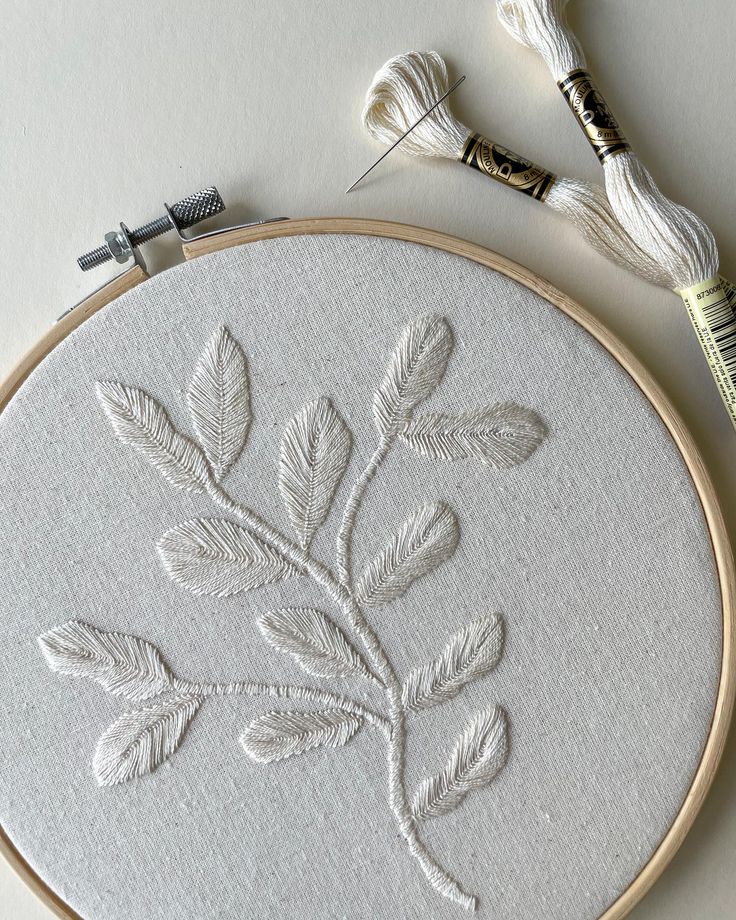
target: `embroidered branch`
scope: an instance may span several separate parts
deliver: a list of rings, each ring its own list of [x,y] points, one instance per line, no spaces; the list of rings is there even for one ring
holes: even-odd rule
[[[400,679],[364,610],[393,602],[452,556],[460,538],[457,516],[444,501],[427,502],[398,525],[353,583],[352,539],[365,493],[391,450],[401,444],[428,460],[478,460],[499,470],[524,462],[545,438],[545,427],[534,411],[511,403],[461,411],[415,415],[418,406],[432,395],[444,376],[454,345],[447,320],[430,314],[410,322],[403,331],[372,401],[379,445],[349,492],[337,535],[335,571],[311,554],[312,539],[326,522],[349,462],[352,439],[347,425],[326,396],[309,403],[285,425],[278,465],[278,487],[295,540],[230,496],[221,483],[244,449],[252,419],[246,355],[224,326],[217,329],[200,355],[186,395],[198,444],[176,431],[163,407],[143,390],[110,381],[97,384],[97,397],[119,440],[133,448],[176,488],[207,494],[226,516],[185,521],[165,532],[157,544],[162,563],[173,582],[197,595],[227,597],[300,576],[313,581],[344,620],[349,633],[321,610],[299,606],[264,612],[257,622],[265,640],[313,678],[364,681],[382,690],[386,712],[377,712],[355,699],[320,687],[243,681],[198,683],[175,676],[155,646],[145,640],[71,621],[40,636],[39,643],[50,668],[63,674],[95,680],[107,691],[134,703],[100,737],[92,766],[102,786],[123,783],[150,773],[177,750],[206,699],[230,695],[298,701],[309,707],[269,711],[252,720],[239,739],[248,759],[264,765],[315,750],[342,748],[368,724],[382,731],[388,746],[388,801],[406,845],[436,892],[470,910],[476,909],[478,897],[465,891],[432,854],[420,835],[422,821],[454,811],[470,793],[490,784],[505,765],[508,753],[507,719],[498,705],[478,712],[459,735],[445,768],[424,780],[411,798],[405,782],[407,716],[454,699],[469,682],[486,676],[499,663],[503,648],[503,621],[497,614],[484,614],[454,632],[438,655]]]
[[[387,719],[357,701],[313,687],[263,684],[252,682],[202,684],[179,678],[165,665],[157,648],[139,637],[102,631],[82,622],[70,621],[39,636],[39,644],[50,669],[63,674],[95,680],[107,691],[135,703],[147,703],[124,713],[101,737],[93,761],[94,772],[100,785],[107,786],[125,782],[151,772],[177,750],[190,722],[207,697],[236,695],[290,699],[334,707],[328,711],[348,714],[360,727],[365,721],[390,735],[390,724]]]

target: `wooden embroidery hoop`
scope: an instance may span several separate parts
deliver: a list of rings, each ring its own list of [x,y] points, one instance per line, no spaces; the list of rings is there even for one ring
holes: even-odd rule
[[[654,854],[629,887],[608,907],[598,920],[619,920],[627,915],[654,884],[676,853],[692,825],[713,782],[727,736],[736,690],[736,575],[730,544],[715,491],[701,456],[688,430],[653,377],[625,346],[596,318],[540,277],[504,257],[472,243],[435,231],[391,222],[348,218],[318,218],[280,221],[229,230],[181,243],[186,260],[235,246],[277,238],[317,234],[350,234],[389,238],[423,245],[466,258],[516,281],[548,301],[589,332],[627,372],[658,413],[682,455],[701,502],[712,543],[721,592],[723,634],[720,679],[711,726],[702,758],[682,807]],[[150,277],[136,264],[86,299],[51,328],[23,358],[0,385],[0,413],[33,370],[71,332],[80,326],[87,318]],[[31,868],[0,826],[0,852],[26,884],[56,916],[70,920],[83,920]]]

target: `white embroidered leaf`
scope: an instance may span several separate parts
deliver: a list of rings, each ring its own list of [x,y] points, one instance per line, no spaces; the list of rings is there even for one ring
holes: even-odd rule
[[[119,784],[150,773],[171,755],[177,749],[188,726],[202,702],[201,697],[190,695],[177,695],[156,704],[126,713],[117,719],[99,740],[93,760],[93,768],[99,784],[104,787]]]
[[[155,647],[142,639],[132,636],[102,631],[82,622],[72,620],[41,635],[38,641],[49,667],[59,673],[96,680],[108,692],[135,701],[143,701],[171,689],[171,676]]]
[[[306,406],[288,423],[281,441],[279,468],[279,488],[288,512],[291,523],[298,535],[301,546],[306,549],[318,528],[324,523],[330,508],[335,492],[347,465],[351,446],[351,437],[347,427],[327,398],[319,398]]]
[[[187,392],[187,399],[195,430],[217,480],[221,480],[238,458],[243,448],[252,419],[250,405],[246,358],[240,346],[224,326],[220,326],[211,337],[200,356]]]
[[[219,519],[196,519],[181,524],[167,531],[158,542],[157,547],[165,568],[172,579],[197,595],[232,596],[294,575],[298,572],[277,550],[243,528],[227,520]]]
[[[256,762],[267,763],[281,760],[320,747],[336,748],[347,743],[361,727],[363,720],[361,716],[343,709],[334,708],[320,711],[295,711],[269,712],[255,719],[247,728],[239,740],[249,757]]]
[[[427,315],[411,322],[403,331],[395,351],[392,356],[385,376],[374,397],[373,410],[377,428],[382,435],[400,430],[409,419],[414,408],[431,394],[442,378],[453,346],[452,332],[446,320],[436,315]]]
[[[288,608],[266,613],[259,618],[258,625],[266,640],[277,650],[291,654],[305,671],[314,676],[327,677],[361,676],[372,680],[376,679],[360,655],[353,647],[343,632],[323,612],[308,608]]]
[[[401,435],[406,444],[423,457],[434,459],[452,460],[474,458],[500,469],[515,466],[526,460],[545,438],[546,430],[541,418],[533,410],[511,403],[504,403],[481,409],[469,410],[456,414],[432,413],[412,418]]]
[[[429,708],[452,699],[461,691],[466,684],[490,672],[500,660],[503,646],[503,620],[495,614],[489,614],[474,621],[461,628],[451,636],[440,656],[424,665],[411,671],[402,687],[402,702],[405,709],[413,711]]]
[[[356,587],[356,595],[359,603],[370,607],[385,604],[402,595],[414,580],[436,568],[454,552],[459,539],[459,530],[457,520],[452,510],[441,501],[423,506],[405,521],[386,547],[364,570]]]
[[[492,707],[476,714],[458,739],[447,764],[440,774],[425,779],[418,789],[412,804],[412,812],[415,818],[419,819],[447,814],[456,808],[472,790],[483,788],[494,780],[505,764],[508,756],[508,734],[505,714],[500,707]]]
[[[193,492],[203,492],[211,477],[203,452],[188,439],[176,431],[163,408],[144,391],[112,381],[101,381],[96,384],[97,396],[118,438],[140,452],[174,487]]]

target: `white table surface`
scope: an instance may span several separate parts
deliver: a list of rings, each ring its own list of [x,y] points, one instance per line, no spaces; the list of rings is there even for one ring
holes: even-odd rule
[[[375,0],[368,4],[329,0],[306,4],[294,0],[128,1],[0,0],[0,184],[4,196],[0,226],[0,375],[4,375],[59,314],[114,274],[107,266],[83,276],[74,260],[121,220],[133,225],[159,215],[161,204],[215,183],[230,207],[212,226],[274,216],[355,216],[390,219],[440,229],[496,250],[546,277],[602,319],[650,368],[684,417],[711,468],[731,533],[736,533],[736,439],[679,300],[611,266],[591,250],[554,212],[450,163],[412,160],[396,152],[351,196],[342,191],[382,152],[360,127],[361,101],[375,71],[387,58],[402,51],[435,49],[469,79],[453,98],[453,108],[464,123],[559,173],[600,181],[600,170],[539,58],[513,43],[496,21],[491,0]],[[733,221],[735,8],[728,0],[669,2],[665,0],[573,0],[570,15],[599,83],[632,142],[665,191],[706,218],[719,241],[723,273],[736,278],[736,228]],[[659,883],[631,915],[636,920],[722,920],[736,916],[736,742],[732,734],[719,775],[694,829]],[[51,916],[0,859],[0,920],[40,920]],[[160,271],[182,259],[173,240],[165,237],[144,249],[150,271]]]

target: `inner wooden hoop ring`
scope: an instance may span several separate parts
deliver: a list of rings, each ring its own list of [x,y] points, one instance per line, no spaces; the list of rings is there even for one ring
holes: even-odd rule
[[[316,218],[281,221],[226,231],[181,244],[188,259],[256,241],[316,234],[340,234],[373,236],[415,243],[458,255],[500,273],[535,292],[584,328],[627,372],[661,418],[682,455],[701,501],[713,548],[722,598],[722,656],[719,686],[708,739],[698,769],[678,815],[646,865],[632,883],[602,914],[598,920],[621,920],[644,897],[677,852],[696,817],[713,782],[725,746],[736,692],[736,668],[733,657],[736,646],[736,575],[731,548],[717,496],[703,460],[687,428],[651,374],[604,324],[545,280],[497,253],[444,233],[393,222],[345,218]],[[90,316],[149,277],[137,264],[89,297],[50,329],[0,384],[0,413],[29,375],[60,342]],[[32,869],[0,826],[0,852],[26,884],[56,916],[70,920],[84,920]]]

